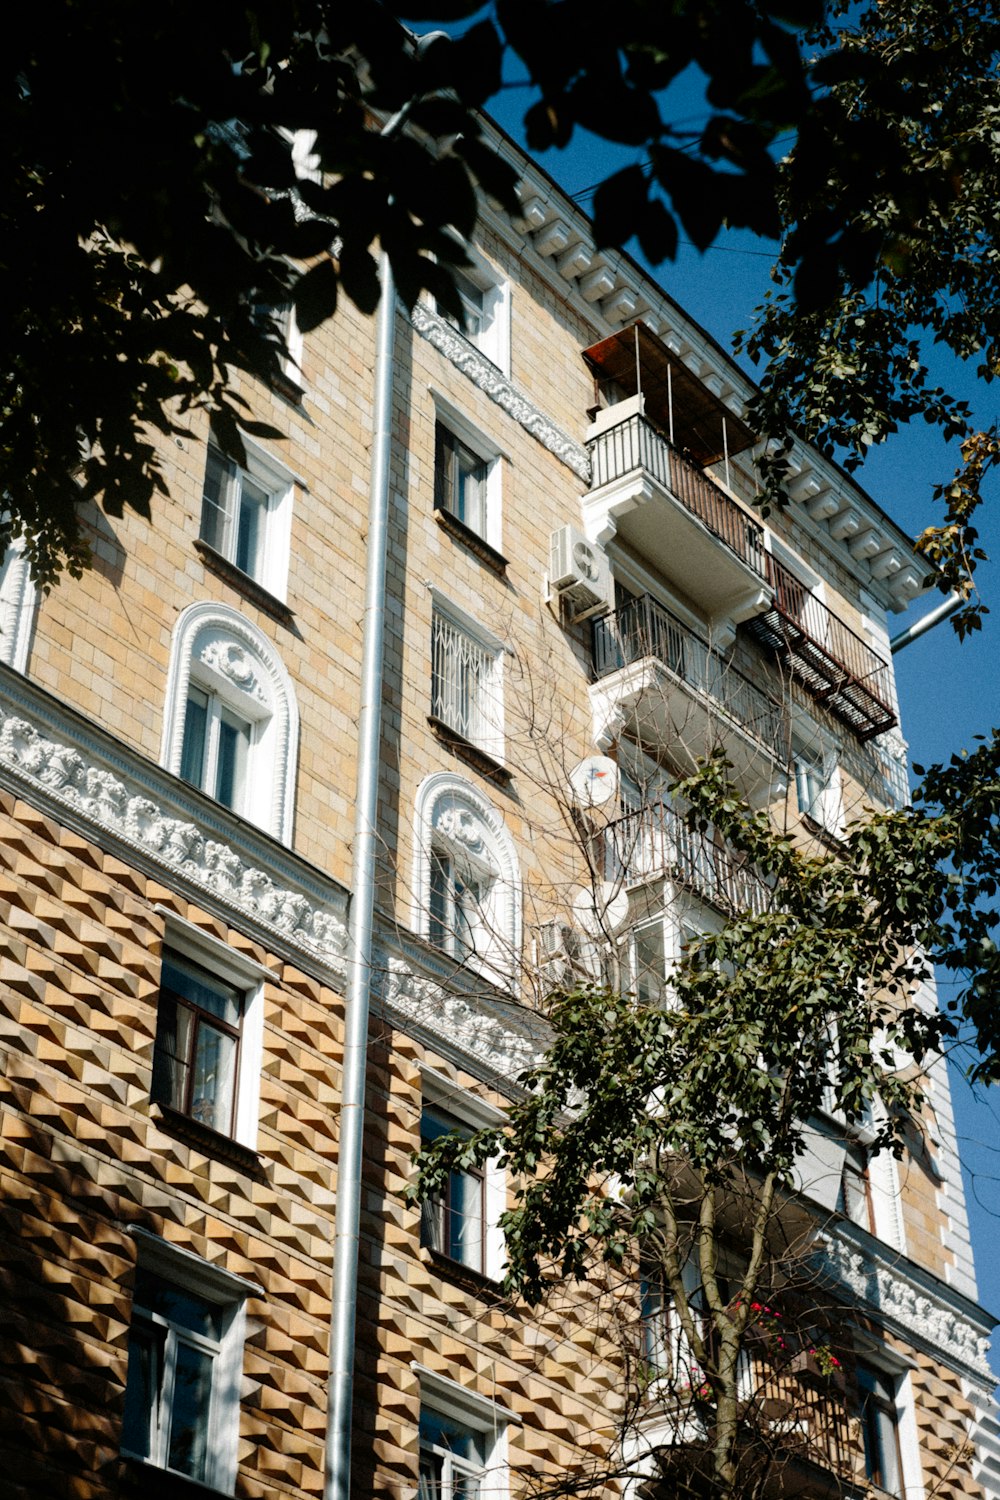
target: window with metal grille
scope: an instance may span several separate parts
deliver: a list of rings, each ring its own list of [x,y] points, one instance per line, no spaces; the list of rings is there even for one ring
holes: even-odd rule
[[[503,749],[503,714],[500,652],[495,645],[473,635],[468,628],[439,607],[435,607],[432,626],[432,669],[431,716],[466,740],[500,762]]]

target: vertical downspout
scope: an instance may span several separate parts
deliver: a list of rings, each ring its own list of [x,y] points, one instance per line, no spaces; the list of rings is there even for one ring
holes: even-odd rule
[[[337,1177],[330,1349],[330,1379],[323,1500],[349,1500],[355,1340],[368,1028],[369,1024],[383,668],[395,315],[396,300],[393,276],[387,255],[381,252],[381,293],[377,312],[374,405],[360,711],[357,754],[356,805],[351,897],[348,924],[344,1054]]]
[[[356,780],[356,812],[347,944],[344,1053],[336,1197],[330,1343],[330,1367],[323,1500],[350,1500],[352,1422],[367,1052],[370,1005],[384,646],[396,293],[391,266],[384,249],[380,257],[380,295],[377,314],[365,604]],[[420,95],[415,95],[383,125],[380,134],[386,138],[401,128]],[[436,31],[412,40],[417,56],[447,34]]]

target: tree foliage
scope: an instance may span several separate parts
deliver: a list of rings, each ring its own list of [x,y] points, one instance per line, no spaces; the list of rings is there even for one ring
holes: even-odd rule
[[[867,816],[850,828],[836,852],[808,855],[773,829],[765,813],[752,811],[727,784],[725,764],[717,759],[677,785],[693,826],[713,826],[756,869],[769,894],[766,905],[702,936],[671,972],[668,1003],[645,1006],[613,986],[596,983],[559,990],[550,998],[551,1048],[520,1081],[524,1092],[503,1126],[462,1138],[444,1137],[420,1155],[417,1195],[440,1193],[448,1174],[498,1158],[514,1183],[515,1205],[503,1217],[509,1291],[536,1305],[556,1282],[591,1278],[600,1268],[655,1264],[682,1324],[693,1367],[706,1392],[712,1491],[721,1497],[757,1492],[741,1480],[739,1370],[766,1296],[790,1276],[788,1262],[803,1252],[785,1230],[816,1118],[834,1116],[845,1130],[874,1124],[873,1149],[898,1151],[920,1137],[923,1069],[941,1046],[969,1031],[980,1050],[977,1077],[1000,1078],[1000,1029],[994,1007],[999,962],[993,940],[1000,866],[1000,741],[1000,737],[927,773],[915,807]],[[958,985],[946,1013],[927,1005],[922,987],[937,961]],[[742,1255],[735,1293],[722,1289],[719,1249],[728,1236]],[[737,1192],[742,1202],[737,1234],[722,1207]],[[696,1266],[697,1313],[688,1265]]]
[[[231,387],[235,370],[276,380],[284,349],[261,309],[294,301],[303,328],[331,316],[342,293],[367,311],[379,295],[374,248],[385,246],[407,305],[426,287],[458,311],[450,274],[476,221],[476,186],[510,204],[512,172],[485,141],[477,112],[513,72],[531,81],[524,124],[531,149],[564,146],[583,129],[619,146],[623,163],[599,188],[593,205],[597,239],[608,246],[636,239],[653,263],[674,255],[680,231],[704,248],[729,224],[781,241],[774,293],[744,347],[767,363],[754,419],[775,444],[764,472],[771,498],[781,500],[785,436],[791,427],[850,460],[915,416],[970,445],[955,480],[941,486],[947,515],[923,542],[945,585],[967,589],[979,552],[973,519],[997,438],[974,435],[966,407],[930,380],[924,348],[929,337],[993,378],[1000,341],[992,204],[997,200],[997,21],[987,1],[895,0],[861,11],[842,0],[677,0],[667,7],[621,0],[610,39],[580,0],[430,0],[402,7],[363,0],[347,8],[324,0],[163,7],[153,16],[111,1],[44,0],[20,11],[9,29],[2,98],[7,154],[1,203],[0,326],[7,355],[0,408],[0,475],[12,528],[25,534],[36,573],[45,581],[86,561],[76,510],[81,497],[145,512],[162,481],[154,434],[180,433],[194,404],[210,409],[221,444],[239,459],[242,430],[261,431]],[[693,75],[704,80],[706,119],[693,129],[674,119],[670,88]],[[297,177],[287,132],[311,131],[323,182]],[[416,46],[398,16],[420,31],[443,23],[452,31]],[[413,128],[383,133],[400,109]]]

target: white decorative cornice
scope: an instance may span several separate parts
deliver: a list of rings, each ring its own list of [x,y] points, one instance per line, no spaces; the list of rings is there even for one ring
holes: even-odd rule
[[[25,716],[0,705],[0,777],[35,801],[41,796],[46,809],[62,814],[106,848],[110,837],[117,849],[130,850],[145,864],[158,865],[238,913],[254,926],[291,940],[298,947],[339,966],[345,946],[346,925],[342,913],[272,874],[275,862],[261,849],[261,864],[256,864],[212,831],[150,792],[148,785],[120,771],[90,749],[50,736]]]
[[[839,1291],[847,1293],[851,1304],[913,1345],[921,1348],[974,1380],[995,1383],[987,1358],[991,1318],[962,1296],[903,1257],[877,1245],[863,1245],[845,1233],[826,1236],[819,1257],[819,1269]]]
[[[516,143],[496,132],[491,142],[517,173],[521,211],[509,220],[497,206],[483,205],[482,220],[509,243],[519,258],[532,251],[535,270],[599,338],[615,331],[638,312],[646,323],[740,417],[756,388],[753,378],[646,272],[625,253],[596,245],[590,218]],[[926,567],[913,557],[911,540],[849,474],[814,448],[795,437],[793,448],[792,512],[816,545],[878,592],[882,604],[897,611],[908,607]],[[848,543],[857,533],[851,515],[871,534],[859,555],[850,553]],[[892,560],[899,554],[907,559],[917,581],[909,588],[899,576]],[[814,513],[808,503],[826,491]],[[484,118],[484,128],[489,134],[492,122]]]
[[[510,1014],[514,1007],[480,994],[465,996],[453,993],[436,980],[417,973],[406,960],[390,955],[382,971],[380,989],[383,1005],[401,1019],[406,1030],[424,1036],[434,1047],[460,1060],[475,1059],[477,1073],[485,1068],[494,1080],[504,1080],[508,1088],[522,1072],[538,1061],[544,1049],[544,1031],[539,1017],[530,1028],[523,1014],[515,1020]]]
[[[42,813],[224,918],[328,984],[339,986],[343,980],[348,893],[340,886],[162,770],[83,721],[20,677],[0,668],[0,782]],[[473,1074],[486,1074],[499,1085],[508,1085],[544,1048],[545,1024],[485,991],[471,992],[476,976],[467,975],[465,993],[457,997],[448,986],[455,973],[417,973],[427,965],[413,944],[414,954],[383,961],[382,999],[385,1011],[403,1030],[420,1035]],[[394,934],[388,943],[406,943],[403,934]]]
[[[411,311],[411,322],[416,331],[443,354],[504,411],[586,483],[590,482],[590,461],[586,449],[567,435],[511,383],[493,363],[476,349],[461,333],[424,303],[418,302]]]

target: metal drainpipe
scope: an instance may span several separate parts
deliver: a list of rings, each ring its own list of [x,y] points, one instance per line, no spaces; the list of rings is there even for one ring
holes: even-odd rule
[[[347,944],[344,1053],[336,1198],[330,1342],[330,1367],[323,1500],[349,1500],[357,1295],[368,1031],[369,1023],[384,652],[385,584],[387,557],[396,294],[391,266],[384,250],[380,258],[381,289],[377,315],[365,605],[356,781],[356,815]],[[383,126],[379,134],[390,137],[403,125],[418,98],[406,102]],[[413,39],[417,53],[447,34],[438,31]]]
[[[384,657],[385,587],[387,557],[396,294],[389,258],[383,250],[380,259],[381,290],[377,315],[366,587],[356,781],[356,814],[347,943],[344,1055],[336,1197],[327,1426],[323,1500],[350,1500],[352,1417],[367,1055],[372,963],[372,945],[378,810],[378,784]],[[406,102],[383,126],[379,134],[390,137],[403,125],[420,95]],[[412,40],[417,54],[447,33],[435,31]]]
[[[377,316],[374,412],[367,546],[368,550],[356,783],[356,816],[347,948],[344,1053],[337,1176],[330,1345],[330,1378],[323,1500],[349,1500],[356,1316],[367,1051],[370,1002],[383,661],[395,306],[395,287],[387,255],[381,253],[381,291]]]
[[[956,593],[952,593],[926,615],[890,640],[890,653],[895,654],[954,613],[963,602],[962,596]]]

